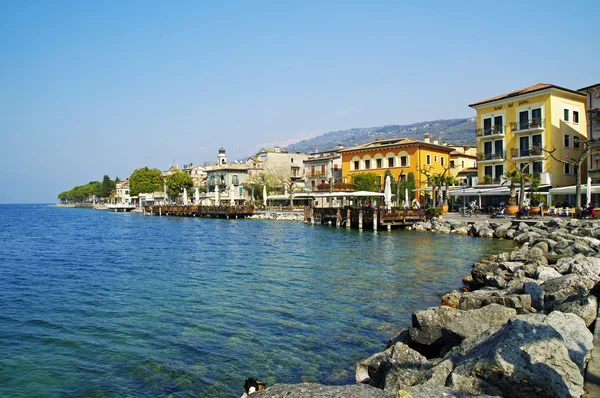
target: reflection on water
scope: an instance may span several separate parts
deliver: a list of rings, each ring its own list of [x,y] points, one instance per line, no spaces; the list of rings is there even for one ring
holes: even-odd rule
[[[24,206],[0,206],[0,238],[6,243],[0,247],[0,353],[0,396],[9,396],[185,396],[215,397],[240,396],[244,378],[255,375],[268,383],[313,381],[329,384],[353,383],[355,362],[381,350],[390,336],[400,327],[409,323],[411,311],[439,304],[438,295],[458,286],[476,259],[511,248],[512,242],[408,231],[358,231],[288,222],[157,217],[83,210]]]

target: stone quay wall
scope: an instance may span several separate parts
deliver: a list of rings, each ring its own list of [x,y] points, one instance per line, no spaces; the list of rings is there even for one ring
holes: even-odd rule
[[[600,291],[600,224],[596,222],[559,219],[536,223],[488,222],[443,221],[435,219],[416,223],[409,229],[515,240],[521,247],[511,252],[502,253],[475,263],[471,273],[464,280],[466,287],[446,293],[438,306],[413,312],[411,327],[406,328],[390,339],[385,349],[358,363],[356,369],[356,386],[324,386],[316,384],[280,384],[254,394],[255,398],[293,396],[316,397],[488,397],[584,397],[585,374],[593,345],[593,329],[598,315],[597,297]]]

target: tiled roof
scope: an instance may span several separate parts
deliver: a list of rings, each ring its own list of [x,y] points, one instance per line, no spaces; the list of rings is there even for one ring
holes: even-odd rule
[[[431,143],[429,143],[411,138],[392,138],[388,139],[378,139],[374,141],[359,145],[349,148],[340,149],[339,152],[350,152],[354,151],[376,149],[382,147],[387,147],[403,145],[409,145],[432,146],[441,148],[445,148],[449,152],[453,151],[454,149],[448,146]]]
[[[490,102],[501,100],[529,93],[546,89],[551,88],[555,88],[575,94],[582,95],[582,94],[575,91],[560,87],[555,85],[543,83],[539,83],[534,85],[523,88],[507,93],[503,94],[473,103],[468,106],[472,107]]]
[[[587,90],[591,88],[599,87],[600,85],[600,83],[596,83],[598,84],[595,84],[585,87],[579,89],[578,91],[583,91]]]

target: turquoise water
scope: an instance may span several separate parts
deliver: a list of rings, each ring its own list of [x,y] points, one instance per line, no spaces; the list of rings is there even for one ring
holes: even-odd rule
[[[240,397],[245,378],[255,376],[271,385],[277,382],[292,383],[308,381],[330,384],[353,383],[355,363],[381,350],[397,329],[410,323],[410,312],[440,303],[437,295],[460,286],[472,263],[482,257],[512,248],[513,242],[409,231],[358,231],[290,222],[156,217],[88,210],[56,208],[42,205],[0,205],[0,397]]]

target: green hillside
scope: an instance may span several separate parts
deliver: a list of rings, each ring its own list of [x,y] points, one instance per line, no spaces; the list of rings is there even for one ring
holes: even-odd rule
[[[333,149],[339,144],[349,147],[372,141],[376,139],[397,138],[403,138],[408,137],[420,140],[424,138],[425,133],[429,133],[432,139],[438,137],[440,144],[445,141],[452,145],[463,145],[476,146],[476,123],[475,118],[464,118],[460,119],[445,119],[416,123],[408,125],[391,125],[379,127],[363,128],[356,128],[331,132],[287,146],[286,150],[294,152],[313,152]]]

